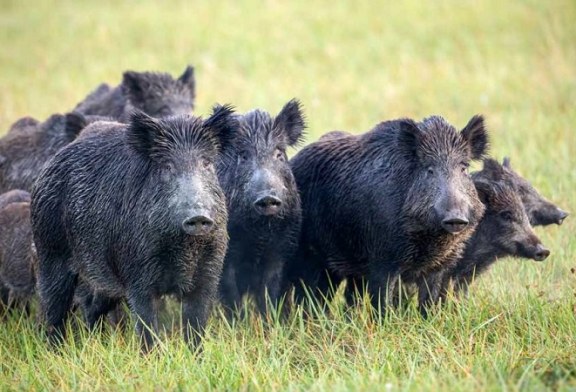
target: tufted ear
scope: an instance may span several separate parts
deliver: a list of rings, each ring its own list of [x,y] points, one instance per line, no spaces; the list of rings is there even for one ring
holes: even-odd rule
[[[70,140],[74,140],[79,134],[88,124],[86,117],[82,114],[78,112],[70,112],[65,115],[65,133]]]
[[[296,99],[292,99],[281,110],[274,120],[273,127],[280,129],[282,129],[288,140],[288,145],[293,146],[301,142],[304,136],[304,132],[306,125],[301,103]]]
[[[505,168],[510,169],[511,169],[510,158],[508,157],[504,157],[503,160],[502,166]]]
[[[145,101],[145,94],[148,87],[148,82],[144,74],[137,72],[131,71],[127,71],[123,73],[123,77],[122,86],[130,100],[134,103],[140,104]]]
[[[222,149],[226,148],[230,143],[234,132],[239,126],[237,118],[234,115],[235,108],[231,104],[221,105],[217,104],[213,108],[211,116],[204,121],[203,127],[213,134],[218,140]]]
[[[505,174],[503,167],[499,163],[499,162],[493,159],[489,158],[485,158],[483,161],[483,168],[481,172],[479,172],[483,178],[488,179],[492,181],[497,181],[502,180]]]
[[[194,69],[192,66],[188,65],[185,70],[184,72],[178,79],[179,82],[184,85],[187,86],[194,92],[195,86],[195,80]]]
[[[484,179],[474,180],[474,184],[480,200],[485,205],[489,205],[495,194],[495,190],[493,186],[490,181],[482,180]]]
[[[484,119],[482,115],[475,115],[470,120],[466,126],[462,129],[461,134],[464,140],[466,140],[469,145],[472,159],[480,159],[487,153],[489,141]]]
[[[401,119],[395,121],[398,125],[399,130],[398,135],[398,142],[399,148],[403,151],[409,156],[413,157],[417,156],[417,152],[420,141],[421,135],[421,131],[418,127],[417,123],[410,119]]]
[[[155,139],[160,138],[163,132],[159,120],[155,119],[140,111],[135,111],[131,113],[126,135],[128,144],[135,150],[147,157],[149,157],[154,146]]]

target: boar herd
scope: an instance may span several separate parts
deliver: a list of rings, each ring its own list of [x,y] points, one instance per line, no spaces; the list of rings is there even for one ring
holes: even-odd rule
[[[345,297],[350,307],[366,292],[379,312],[398,305],[402,296],[416,295],[419,309],[425,317],[431,306],[449,299],[449,293],[466,292],[474,279],[500,258],[510,256],[543,261],[549,254],[531,227],[538,225],[560,224],[569,215],[544,198],[504,160],[502,164],[488,157],[489,136],[482,116],[475,116],[459,131],[440,116],[431,116],[419,122],[408,119],[385,121],[360,136],[334,130],[288,159],[286,151],[302,142],[306,125],[300,102],[291,99],[275,117],[259,109],[238,115],[230,105],[216,105],[207,119],[191,115],[195,101],[195,75],[190,65],[177,80],[165,73],[125,72],[120,86],[100,85],[69,113],[53,115],[43,122],[28,116],[15,122],[0,141],[0,284],[3,311],[30,311],[30,299],[37,293],[49,341],[58,342],[63,338],[68,314],[78,307],[91,328],[125,302],[135,317],[137,332],[146,351],[153,345],[163,296],[171,295],[181,301],[184,337],[194,345],[199,342],[214,303],[219,300],[227,316],[232,318],[248,294],[263,316],[285,301],[284,310],[311,301],[324,306],[341,283],[346,282]],[[469,174],[470,162],[483,160],[482,170]]]

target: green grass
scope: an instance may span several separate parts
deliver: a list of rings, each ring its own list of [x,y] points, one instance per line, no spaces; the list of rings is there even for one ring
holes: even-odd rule
[[[42,120],[52,113],[68,111],[100,82],[118,83],[123,69],[164,70],[180,74],[188,62],[196,66],[198,87],[197,114],[206,114],[214,102],[233,103],[241,112],[258,106],[276,113],[290,97],[301,98],[309,120],[308,142],[333,129],[364,132],[381,120],[407,116],[418,118],[439,113],[461,128],[474,113],[486,114],[492,138],[493,156],[511,155],[513,165],[550,199],[569,211],[576,212],[576,105],[576,4],[573,0],[475,1],[393,2],[249,1],[225,4],[208,1],[154,2],[148,1],[32,1],[0,0],[0,128],[3,132],[19,117],[30,114]],[[141,357],[133,331],[90,334],[82,328],[57,352],[49,349],[34,319],[15,315],[2,322],[0,330],[0,389],[106,390],[199,389],[232,390],[417,390],[576,389],[576,274],[569,271],[576,266],[576,218],[571,216],[563,226],[536,230],[553,255],[544,263],[504,260],[473,288],[470,298],[449,305],[429,320],[422,320],[413,306],[377,322],[363,306],[348,318],[337,303],[331,315],[306,321],[297,313],[285,324],[265,325],[255,316],[231,326],[218,317],[212,318],[202,354],[190,352],[177,334],[164,338],[154,353]]]

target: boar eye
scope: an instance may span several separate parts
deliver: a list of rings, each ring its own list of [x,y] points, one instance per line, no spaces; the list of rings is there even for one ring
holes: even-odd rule
[[[434,174],[434,168],[433,170],[432,166],[429,166],[426,171],[427,175],[431,176],[432,175]]]
[[[210,167],[211,163],[211,161],[210,160],[206,158],[202,158],[201,160],[201,164],[203,168],[207,168]]]
[[[503,220],[508,221],[512,221],[513,219],[513,215],[511,211],[504,211],[500,213],[500,216]]]
[[[166,171],[170,173],[174,173],[175,171],[175,167],[173,163],[171,162],[167,162],[166,161],[165,166]]]
[[[276,149],[274,155],[275,159],[282,161],[286,160],[285,159],[285,155],[284,152],[280,149]]]
[[[244,151],[239,154],[239,160],[243,162],[245,162],[249,160],[249,156],[248,152]]]

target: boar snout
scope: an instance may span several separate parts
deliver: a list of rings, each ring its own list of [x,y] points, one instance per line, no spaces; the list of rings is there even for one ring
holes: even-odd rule
[[[543,261],[549,256],[550,252],[550,251],[541,244],[538,244],[535,249],[533,256],[534,261]]]
[[[446,217],[442,220],[441,224],[444,229],[450,233],[455,234],[460,232],[466,228],[469,222],[466,218],[458,216],[451,215]]]
[[[209,234],[213,230],[214,226],[214,221],[210,218],[203,214],[194,214],[194,215],[185,219],[182,223],[182,228],[185,233],[189,235],[196,236],[200,236]]]
[[[282,200],[276,196],[272,195],[264,195],[266,196],[259,197],[254,203],[255,208],[261,215],[268,216],[276,215],[280,210],[282,205]]]
[[[564,211],[560,209],[558,209],[558,219],[556,223],[559,225],[560,225],[563,223],[564,219],[568,217],[569,215],[569,213]]]

